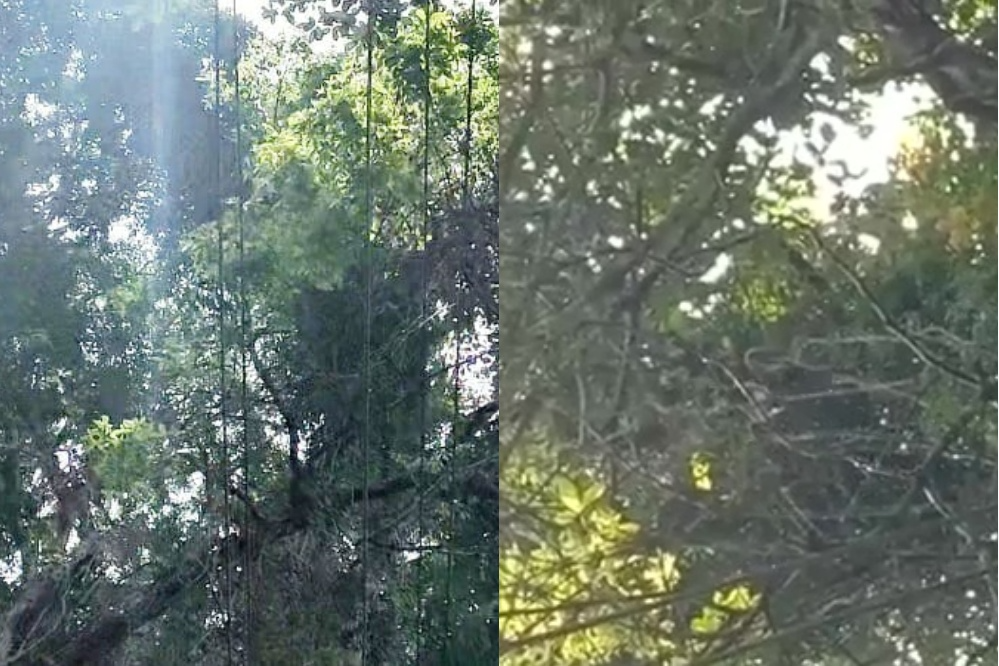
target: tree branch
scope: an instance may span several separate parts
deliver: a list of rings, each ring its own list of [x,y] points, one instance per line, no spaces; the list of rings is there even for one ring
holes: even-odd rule
[[[619,267],[607,271],[604,278],[599,281],[589,298],[599,298],[604,294],[621,294],[617,312],[626,312],[631,304],[642,301],[654,284],[659,281],[666,269],[664,265],[654,267],[631,289],[625,288],[627,276],[633,272],[653,254],[660,253],[669,261],[674,260],[685,248],[692,234],[703,224],[724,185],[724,180],[741,140],[756,122],[767,116],[775,102],[800,82],[803,73],[821,47],[821,36],[816,32],[808,32],[787,59],[786,63],[770,84],[761,83],[759,91],[752,94],[745,102],[735,109],[726,122],[713,154],[703,162],[677,204],[671,208],[665,220],[656,225],[648,240],[630,261]]]
[[[207,583],[210,563],[221,558],[221,554],[230,549],[240,556],[249,543],[253,544],[253,555],[257,556],[262,548],[306,529],[305,522],[288,519],[277,521],[266,519],[238,488],[233,487],[229,490],[246,504],[254,520],[252,525],[244,525],[242,533],[216,540],[201,549],[192,549],[182,563],[168,571],[143,588],[123,594],[113,611],[106,611],[76,631],[63,626],[30,652],[37,654],[45,652],[55,657],[61,666],[98,666],[104,657],[126,641],[131,634],[160,616],[176,604],[188,588]],[[473,464],[461,470],[457,489],[441,484],[438,492],[449,499],[461,500],[461,494],[494,503],[499,496],[497,483],[481,470],[481,464]],[[407,474],[369,485],[367,495],[370,500],[386,500],[419,488],[429,488],[441,480],[428,472],[424,475]],[[498,412],[498,403],[494,401],[481,406],[465,416],[465,438],[484,427]],[[343,510],[360,503],[364,496],[364,487],[354,487],[337,493],[323,506],[327,510]],[[68,570],[72,572],[94,559],[94,549],[88,549]],[[25,599],[21,606],[28,613],[43,613],[48,609],[39,600],[33,608],[31,599]],[[231,552],[229,561],[242,561]],[[250,530],[254,530],[252,541],[246,539]],[[36,660],[24,664],[43,666]]]
[[[930,12],[918,0],[876,0],[872,5],[871,12],[887,45],[899,60],[908,63],[927,63],[919,69],[927,83],[946,106],[953,111],[966,114],[982,127],[995,128],[997,120],[997,60],[988,53],[960,40],[940,25]]]
[[[152,584],[150,588],[133,601],[114,611],[108,611],[76,633],[65,636],[60,643],[63,647],[55,652],[59,664],[66,666],[98,666],[108,653],[124,642],[130,634],[161,615],[175,603],[186,589],[207,581],[208,569],[201,561],[189,559],[185,564]]]
[[[836,611],[823,614],[768,634],[750,642],[741,644],[705,657],[688,662],[688,666],[707,666],[723,662],[742,655],[747,655],[750,651],[806,634],[832,624],[855,620],[877,611],[904,603],[918,600],[926,594],[945,588],[971,581],[987,572],[985,569],[976,569],[967,573],[918,588],[899,591],[895,594],[878,597],[856,604],[849,604]]]
[[[870,289],[853,269],[826,244],[817,230],[811,227],[805,227],[806,231],[820,250],[826,254],[868,304],[884,327],[910,350],[922,362],[957,380],[961,384],[976,389],[980,394],[985,387],[982,382],[963,370],[950,365],[925,348],[911,336],[888,314]]]
[[[188,588],[207,583],[211,563],[227,550],[234,550],[229,559],[237,562],[247,543],[246,534],[235,534],[227,538],[215,540],[204,552],[190,551],[183,563],[163,574],[143,589],[124,594],[114,611],[106,611],[75,632],[63,628],[35,650],[36,654],[47,650],[61,666],[98,666],[106,656],[126,641],[131,634],[160,616],[176,604]],[[425,479],[410,475],[394,478],[369,486],[368,499],[385,500],[421,486],[421,482],[433,480],[429,473]],[[304,530],[302,526],[289,520],[277,522],[260,520],[261,529],[252,536],[255,548],[261,548]],[[473,466],[462,476],[461,486],[468,494],[489,501],[498,500],[498,488]],[[327,508],[344,509],[359,503],[364,495],[363,488],[357,487],[338,493]]]

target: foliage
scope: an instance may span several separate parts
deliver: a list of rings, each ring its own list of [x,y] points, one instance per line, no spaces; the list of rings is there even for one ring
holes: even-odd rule
[[[521,3],[504,8],[500,181],[504,222],[501,228],[504,421],[501,616],[503,663],[835,664],[886,663],[917,654],[923,663],[954,663],[994,646],[995,550],[995,118],[994,43],[949,38],[995,30],[995,3],[604,3],[586,7]],[[831,146],[842,141],[858,154],[874,147],[866,116],[879,99],[866,93],[916,76],[936,95],[936,104],[909,119],[910,133],[881,180],[860,181],[856,164],[836,163]],[[633,528],[608,546],[596,524],[562,519],[577,493]],[[671,558],[668,590],[661,584],[662,554]]]
[[[439,9],[430,18],[431,77],[422,70],[425,14],[413,8],[380,25],[375,41],[368,169],[366,51],[359,41],[333,51],[309,51],[300,40],[269,42],[239,20],[215,19],[210,3],[107,3],[0,3],[0,200],[6,213],[0,223],[0,454],[0,558],[5,566],[0,647],[4,664],[221,663],[232,650],[254,663],[345,663],[367,648],[369,663],[490,663],[495,662],[496,400],[488,386],[496,355],[496,26],[481,14]],[[473,363],[485,368],[487,385],[474,392],[452,382],[469,380]],[[421,156],[426,124],[431,149],[425,183]],[[471,128],[466,127],[468,67],[472,65]],[[456,335],[463,348],[457,362],[449,357]],[[212,58],[219,58],[220,88],[215,91]],[[426,81],[433,96],[426,110],[421,92]],[[468,164],[461,156],[471,130]]]

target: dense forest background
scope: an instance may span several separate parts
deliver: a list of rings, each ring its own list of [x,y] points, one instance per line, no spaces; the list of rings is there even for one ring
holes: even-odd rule
[[[501,7],[501,286],[503,426],[501,436],[500,652],[502,664],[845,666],[900,664],[946,666],[996,663],[996,415],[997,320],[996,5],[993,0],[630,0],[579,2],[511,0]],[[889,154],[877,156],[886,119],[905,129]]]
[[[288,40],[264,40],[253,25],[203,1],[0,0],[0,663],[5,665],[220,664],[487,664],[497,660],[497,398],[494,385],[498,330],[497,29],[488,12],[383,3],[366,19],[352,2],[331,13],[320,2],[270,2],[273,19],[289,24]]]

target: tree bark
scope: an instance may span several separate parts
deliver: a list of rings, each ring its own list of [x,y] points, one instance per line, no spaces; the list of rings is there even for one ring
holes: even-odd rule
[[[206,583],[213,564],[221,559],[236,562],[241,561],[247,541],[242,535],[234,535],[225,539],[217,539],[192,549],[184,560],[149,584],[125,593],[115,606],[116,610],[103,612],[79,628],[66,627],[65,622],[42,640],[19,656],[4,655],[5,666],[100,666],[108,654],[114,652],[135,632],[167,611],[192,587]],[[429,475],[408,474],[369,485],[367,492],[368,500],[385,500],[411,490],[429,486],[437,480]],[[463,470],[459,475],[460,488],[453,491],[457,496],[473,496],[486,501],[498,501],[498,489],[494,478],[487,477],[477,466]],[[257,556],[260,549],[303,530],[302,523],[289,517],[278,521],[256,520],[257,531],[250,540]],[[324,505],[325,510],[345,509],[361,502],[365,496],[364,487],[354,487],[340,492]],[[42,614],[52,610],[48,606],[38,607],[45,599],[34,600],[26,596],[13,606],[21,610],[19,614],[10,613],[4,622],[6,631],[13,630],[9,625],[25,614]],[[78,570],[86,557],[87,563],[94,558],[90,548],[65,570]],[[453,492],[442,485],[441,494]],[[227,559],[222,557],[227,549],[232,549]]]
[[[948,109],[967,115],[980,131],[994,132],[997,121],[997,59],[983,48],[959,39],[939,24],[926,0],[875,0],[871,10],[890,54],[906,68],[919,72]]]

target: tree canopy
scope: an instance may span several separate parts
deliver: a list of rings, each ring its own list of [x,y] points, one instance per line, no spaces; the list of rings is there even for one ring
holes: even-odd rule
[[[266,40],[253,25],[204,2],[4,1],[0,1],[0,606],[0,663],[11,666],[144,664],[480,664],[497,659],[497,400],[494,384],[498,329],[497,30],[487,11],[394,4],[359,20],[356,6],[308,25],[292,12],[293,35],[288,40]],[[299,13],[318,10],[310,3],[294,3]]]
[[[502,7],[500,154],[503,427],[501,445],[500,655],[503,664],[814,664],[996,664],[996,4],[987,0],[648,2],[557,3],[523,0]],[[887,98],[904,132],[888,154],[877,156]]]

